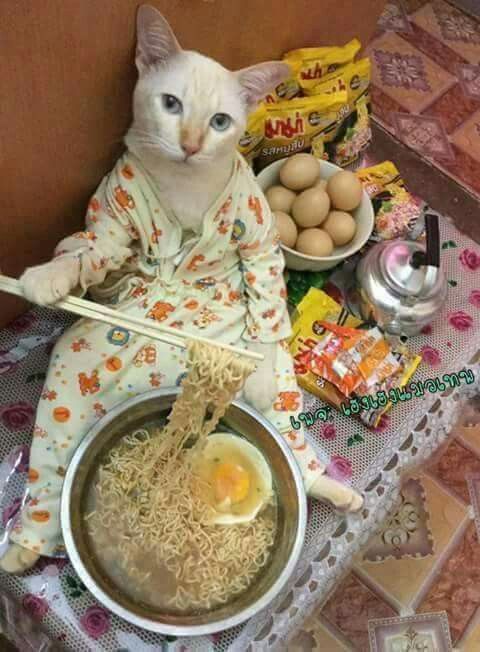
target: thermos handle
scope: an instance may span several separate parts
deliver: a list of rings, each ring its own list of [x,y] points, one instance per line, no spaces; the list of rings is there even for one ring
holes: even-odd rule
[[[413,254],[411,262],[412,266],[417,269],[422,266],[440,267],[440,242],[438,216],[433,214],[427,213],[425,216],[426,240],[426,252],[417,251]]]

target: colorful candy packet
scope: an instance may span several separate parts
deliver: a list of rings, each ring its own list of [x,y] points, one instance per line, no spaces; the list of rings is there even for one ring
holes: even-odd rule
[[[318,84],[305,92],[308,96],[319,95],[346,90],[348,97],[348,109],[335,137],[326,147],[329,160],[342,167],[346,167],[356,161],[369,144],[372,136],[370,125],[370,94],[371,64],[369,58],[365,58],[342,67],[335,75],[328,75],[329,79]]]
[[[310,151],[319,158],[323,157],[324,143],[333,140],[343,119],[346,109],[348,98],[346,91],[305,98],[297,98],[289,101],[266,105],[267,111],[264,132],[264,141],[256,162],[257,172],[274,161],[302,151]]]
[[[407,384],[420,362],[420,357],[412,354],[403,346],[394,349],[377,328],[365,329],[360,319],[351,315],[323,291],[312,288],[300,303],[292,318],[292,336],[290,340],[290,348],[294,361],[296,377],[300,386],[346,414],[356,414],[368,427],[376,427],[382,415],[390,409],[391,404],[388,398],[388,391],[393,388],[401,388]],[[385,392],[385,400],[380,402],[375,399],[378,392]]]
[[[386,161],[375,166],[358,170],[357,175],[371,199],[375,213],[375,229],[369,241],[375,242],[397,238],[411,239],[416,240],[421,236],[424,230],[424,224],[421,218],[421,206],[407,190],[398,170],[392,162]]]
[[[248,117],[246,130],[238,144],[238,150],[245,158],[250,165],[252,165],[261,148],[264,138],[264,127],[267,114],[266,108],[264,103],[261,103]]]
[[[296,49],[288,52],[284,55],[283,59],[293,66],[298,66],[297,79],[300,87],[304,92],[314,87],[321,79],[326,80],[328,76],[336,73],[338,69],[353,61],[355,57],[361,49],[361,44],[358,39],[354,39],[342,47],[325,47]]]

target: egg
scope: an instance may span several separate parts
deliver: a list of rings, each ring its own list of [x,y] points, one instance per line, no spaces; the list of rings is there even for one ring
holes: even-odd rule
[[[327,216],[330,209],[330,199],[327,193],[320,188],[313,187],[304,191],[297,196],[292,207],[292,214],[295,221],[298,225],[305,228],[314,227],[320,225]]]
[[[302,231],[297,238],[296,246],[296,250],[301,253],[311,256],[318,257],[325,257],[330,256],[334,248],[334,244],[329,234],[321,229],[315,228],[310,228]]]
[[[285,245],[290,248],[294,247],[298,235],[297,227],[293,219],[287,213],[280,211],[274,211],[274,215],[277,228],[281,241]]]
[[[360,204],[362,197],[362,184],[353,172],[343,170],[335,174],[329,178],[327,186],[327,193],[329,194],[333,207],[339,210],[346,211],[354,210]]]
[[[272,211],[281,211],[288,214],[291,210],[292,205],[296,197],[296,193],[280,185],[279,185],[269,187],[265,193],[265,195],[268,203]]]
[[[312,186],[318,178],[320,171],[319,162],[313,155],[305,153],[298,153],[287,159],[280,169],[280,181],[285,187],[295,191],[303,190]]]
[[[316,181],[316,182],[313,187],[319,188],[325,191],[326,191],[328,182],[326,179],[320,178]]]
[[[198,489],[203,499],[214,511],[211,522],[224,525],[252,521],[263,507],[272,501],[273,493],[273,482],[270,467],[261,453],[254,445],[239,436],[228,433],[216,433],[208,436],[205,445],[193,462],[193,471],[199,480]]]
[[[356,230],[356,222],[348,212],[333,210],[328,214],[327,219],[323,222],[322,227],[330,236],[336,246],[341,246],[346,244],[351,241],[355,234]]]

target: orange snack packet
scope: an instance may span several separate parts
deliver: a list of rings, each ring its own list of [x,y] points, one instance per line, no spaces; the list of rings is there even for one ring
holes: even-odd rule
[[[346,396],[350,396],[353,391],[371,376],[382,361],[391,351],[378,328],[367,330],[359,330],[325,322],[320,322],[322,326],[330,332],[312,351],[310,361],[310,367],[313,372],[331,382]]]

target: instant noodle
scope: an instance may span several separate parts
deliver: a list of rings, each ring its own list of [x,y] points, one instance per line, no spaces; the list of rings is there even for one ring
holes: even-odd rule
[[[329,47],[305,48],[289,51],[284,56],[284,60],[293,67],[297,67],[297,78],[299,86],[303,91],[307,91],[315,86],[322,79],[326,79],[328,75],[334,74],[343,66],[352,62],[361,48],[361,43],[356,39],[354,39],[342,47]]]
[[[238,147],[239,152],[243,155],[249,164],[252,165],[262,146],[264,139],[264,130],[267,113],[265,105],[262,103],[248,117],[246,130],[239,142]]]
[[[422,359],[409,352],[405,345],[394,345],[382,335],[378,328],[365,329],[362,321],[349,313],[323,291],[312,288],[298,305],[292,317],[292,335],[289,344],[294,361],[297,380],[300,386],[346,414],[355,414],[369,427],[377,426],[382,415],[390,409],[392,404],[388,398],[390,389],[402,389],[408,382]],[[385,393],[385,400],[381,405],[376,398],[379,392]]]
[[[348,96],[348,109],[334,140],[326,146],[329,160],[340,166],[344,167],[354,162],[371,141],[371,132],[369,115],[370,111],[370,94],[371,64],[369,58],[365,58],[345,66],[332,76],[328,74],[328,79],[307,90],[306,94],[310,96],[346,91]]]
[[[333,384],[315,374],[308,366],[307,359],[312,349],[320,342],[327,332],[320,322],[325,321],[354,328],[362,324],[361,320],[351,315],[335,301],[324,292],[316,288],[311,288],[299,303],[292,315],[292,334],[289,344],[294,363],[295,373],[300,386],[338,409],[346,398]]]
[[[301,60],[283,61],[290,66],[291,72],[291,76],[279,85],[276,88],[272,93],[266,96],[265,102],[269,103],[273,103],[281,101],[285,101],[301,95],[301,89],[298,80],[298,76],[301,66]]]
[[[416,239],[424,232],[424,225],[420,219],[421,211],[420,205],[407,190],[398,170],[392,162],[386,161],[375,166],[358,170],[356,174],[362,183],[367,193],[371,198],[375,213],[375,227],[370,240],[374,242],[396,238]]]
[[[348,96],[345,91],[306,98],[297,98],[289,101],[266,105],[267,111],[267,117],[265,121],[264,140],[257,162],[259,170],[276,160],[304,151],[310,151],[319,158],[323,157],[324,143],[332,140],[336,134],[347,109]]]

